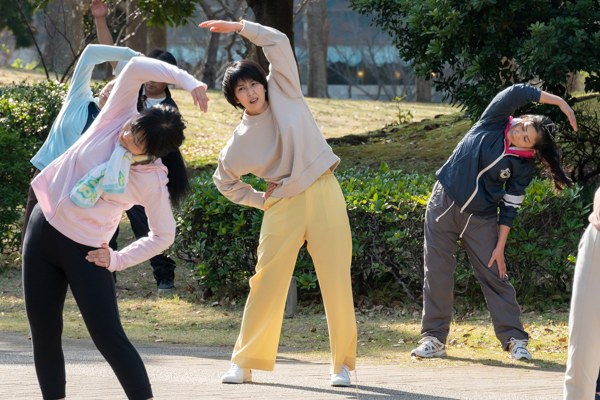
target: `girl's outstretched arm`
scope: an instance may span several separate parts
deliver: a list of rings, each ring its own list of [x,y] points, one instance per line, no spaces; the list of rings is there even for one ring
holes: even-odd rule
[[[571,125],[576,132],[577,130],[577,123],[574,111],[572,109],[564,99],[555,95],[542,91],[541,93],[539,102],[541,103],[554,105],[559,107],[563,113],[567,116]]]
[[[248,39],[261,48],[270,64],[269,71],[269,76],[275,80],[285,95],[291,98],[299,98],[303,96],[300,81],[296,59],[288,37],[281,32],[273,28],[244,20],[241,22],[219,21],[206,21],[199,25],[202,28],[209,28],[213,32],[226,33],[233,32],[237,32]]]

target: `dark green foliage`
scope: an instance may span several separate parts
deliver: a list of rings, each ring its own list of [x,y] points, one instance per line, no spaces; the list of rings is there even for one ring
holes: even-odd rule
[[[401,299],[418,303],[422,288],[423,221],[426,204],[436,177],[392,171],[384,164],[380,171],[365,171],[349,170],[338,172],[337,176],[345,195],[353,234],[353,257],[352,274],[355,295],[365,294],[386,302]],[[523,206],[512,230],[507,245],[506,258],[509,274],[516,288],[520,300],[532,301],[551,295],[568,293],[574,265],[568,258],[576,255],[579,238],[588,221],[589,205],[581,201],[579,188],[565,190],[562,194],[555,197],[548,182],[535,180],[530,186]],[[202,285],[228,292],[233,296],[247,293],[248,279],[254,274],[262,211],[233,204],[218,193],[208,172],[203,172],[193,180],[193,195],[178,216],[179,230],[173,250],[189,267],[193,268]],[[481,301],[481,294],[463,250],[458,255],[459,266],[455,276],[455,288],[468,299]],[[303,294],[312,294],[317,286],[315,271],[304,247],[300,253],[294,274],[297,278]],[[245,179],[257,189],[265,189],[266,185],[255,177]]]
[[[42,145],[60,109],[67,90],[66,86],[51,82],[43,82],[34,84],[21,83],[0,87],[0,252],[13,250],[19,246],[21,235],[20,221],[22,217],[33,168],[30,161]]]
[[[28,0],[0,0],[0,31],[6,28],[12,32],[16,40],[16,48],[27,47],[31,46],[34,44],[27,26],[17,5],[16,1],[20,3],[26,18],[31,22],[35,7]]]
[[[600,78],[596,73],[600,68],[600,53],[596,51],[600,43],[600,3],[594,0],[565,1],[541,0],[350,0],[351,8],[363,14],[373,16],[373,23],[391,35],[400,54],[406,61],[413,61],[416,75],[429,79],[435,73],[434,86],[439,90],[447,92],[452,102],[466,105],[472,119],[477,119],[497,92],[513,83],[538,81],[545,91],[568,98],[565,88],[569,72],[585,71],[590,73],[586,81],[586,91],[597,92],[600,88]]]

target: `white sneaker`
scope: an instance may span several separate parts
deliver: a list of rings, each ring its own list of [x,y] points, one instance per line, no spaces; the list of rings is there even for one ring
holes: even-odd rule
[[[351,386],[351,381],[349,368],[347,365],[343,364],[340,373],[331,375],[331,386],[335,386],[346,387]]]
[[[422,344],[415,349],[411,351],[411,357],[414,356],[423,358],[438,357],[446,356],[447,355],[445,347],[445,344],[441,343],[436,337],[431,336],[427,336],[423,338],[418,342]]]
[[[242,368],[234,364],[232,364],[228,372],[222,376],[221,381],[223,383],[228,383],[239,384],[248,382],[252,382],[252,374],[251,369],[247,368]]]
[[[524,359],[531,360],[532,356],[526,347],[528,343],[528,339],[520,339],[510,338],[508,342],[509,348],[511,355],[512,359],[517,360]]]

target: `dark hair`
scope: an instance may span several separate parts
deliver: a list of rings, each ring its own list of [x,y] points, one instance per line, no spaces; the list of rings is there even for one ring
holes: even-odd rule
[[[565,186],[570,187],[574,184],[566,175],[561,165],[561,152],[555,141],[555,136],[557,132],[556,126],[548,117],[540,115],[524,115],[520,117],[523,120],[531,122],[538,134],[538,138],[533,147],[539,160],[546,166],[554,182],[555,190],[559,192],[563,190]]]
[[[177,208],[190,189],[185,163],[179,149],[185,138],[183,132],[186,126],[177,108],[161,104],[147,109],[143,109],[131,123],[131,133],[138,134],[137,139],[145,146],[145,154],[161,158],[163,163],[168,168],[168,181],[167,185],[172,205]]]
[[[152,50],[148,55],[149,58],[152,58],[157,59],[161,61],[166,62],[172,65],[177,66],[177,62],[174,56],[169,52],[159,48]]]
[[[267,75],[261,66],[256,62],[249,60],[240,60],[232,63],[228,66],[224,75],[222,86],[225,97],[230,104],[236,108],[245,109],[242,105],[238,103],[235,93],[235,88],[238,82],[252,80],[259,82],[261,84],[267,89]],[[268,93],[265,93],[265,98],[268,102]]]

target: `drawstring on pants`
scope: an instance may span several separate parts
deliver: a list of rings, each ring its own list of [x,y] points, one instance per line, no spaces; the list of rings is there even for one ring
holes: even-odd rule
[[[454,206],[455,202],[453,201],[451,205],[438,217],[434,220],[437,222]],[[471,218],[474,215],[472,214],[471,213],[467,220],[467,222],[462,231],[460,235],[459,234],[459,239],[462,238],[462,237],[465,232],[467,228]],[[460,212],[462,215],[462,210]]]
[[[437,218],[436,219],[435,221],[438,222],[441,218],[442,217],[450,210],[455,203],[454,200],[451,205]]]
[[[463,235],[467,228],[471,218],[474,215],[472,214],[471,214],[468,219],[466,224],[463,230],[459,236],[459,239],[462,238]]]

